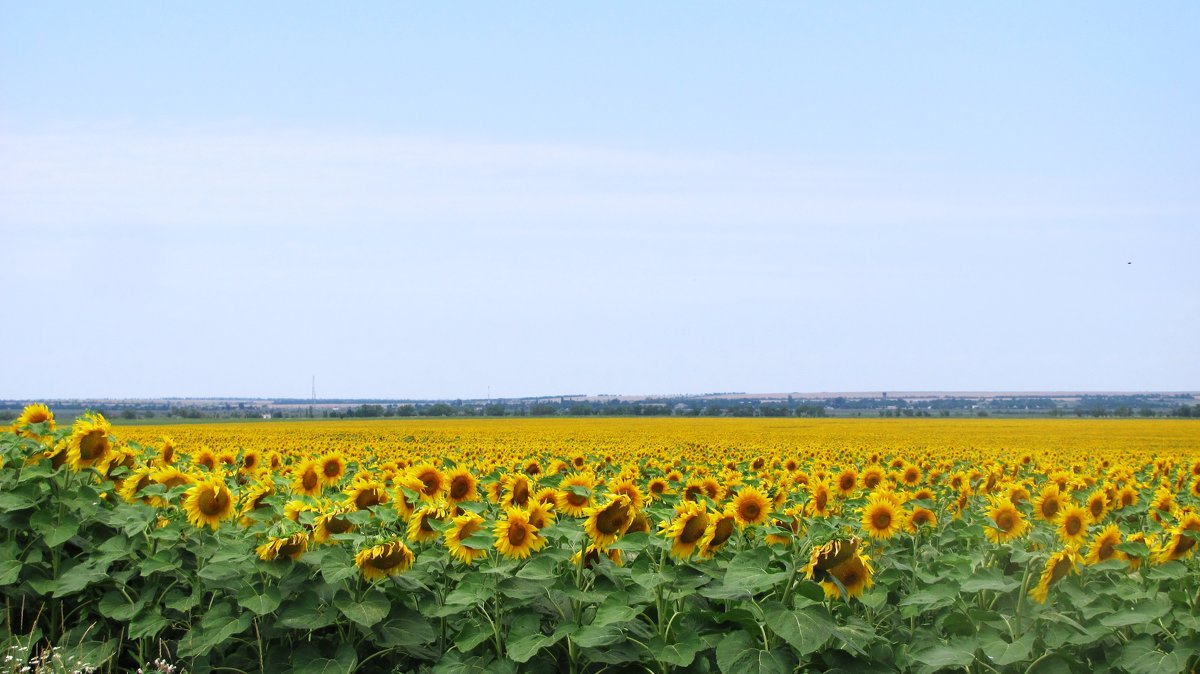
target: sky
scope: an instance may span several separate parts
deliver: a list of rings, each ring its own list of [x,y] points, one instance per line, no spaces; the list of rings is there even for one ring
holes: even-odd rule
[[[217,396],[308,397],[313,376],[319,397],[468,398],[577,394],[918,390],[1197,390],[1200,380],[1200,5],[1194,2],[932,3],[371,3],[0,2],[0,282],[8,308],[0,327],[0,398]]]

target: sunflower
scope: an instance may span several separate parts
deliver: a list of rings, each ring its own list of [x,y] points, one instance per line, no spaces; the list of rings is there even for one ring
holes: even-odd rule
[[[110,425],[100,413],[86,413],[74,421],[67,446],[65,460],[72,470],[79,471],[104,464],[113,450]]]
[[[35,438],[41,438],[55,430],[56,422],[53,413],[45,404],[35,403],[25,407],[20,415],[12,424],[12,431],[20,436]],[[44,428],[46,434],[39,434],[28,427],[36,424],[46,424]]]
[[[337,506],[315,517],[313,521],[313,538],[316,543],[323,544],[332,542],[332,536],[352,532],[355,528],[354,524],[343,516],[350,510],[345,507]]]
[[[1144,561],[1148,563],[1152,561],[1152,556],[1157,546],[1157,539],[1153,537],[1148,537],[1142,532],[1135,532],[1128,537],[1127,542],[1133,543],[1138,542],[1142,543],[1147,547],[1148,551],[1145,555],[1137,555],[1131,554],[1127,557],[1130,564],[1130,571],[1137,571]]]
[[[1170,561],[1185,558],[1194,555],[1197,541],[1188,534],[1188,532],[1200,532],[1200,515],[1189,513],[1181,517],[1176,526],[1169,530],[1169,538],[1159,551],[1156,561],[1161,564]]]
[[[151,479],[154,483],[162,485],[168,490],[185,485],[191,485],[196,483],[197,478],[172,466],[162,466],[154,469],[150,475]],[[165,504],[165,500],[156,497],[151,501],[157,505]]]
[[[419,499],[423,484],[416,477],[409,475],[403,475],[396,478],[392,503],[399,515],[404,519],[410,518],[417,505],[416,499]],[[418,495],[410,499],[406,490]]]
[[[322,484],[326,486],[333,486],[340,482],[346,471],[346,460],[341,452],[335,451],[323,456],[317,460],[318,471]]]
[[[256,509],[268,507],[263,502],[264,499],[274,494],[275,492],[273,483],[264,480],[257,483],[245,491],[242,497],[242,504],[240,512],[242,516],[241,523],[244,526],[250,526],[254,521],[250,516]]]
[[[355,557],[355,562],[365,579],[369,581],[381,580],[402,573],[410,568],[415,560],[415,554],[401,541],[392,541],[360,550]]]
[[[864,488],[873,490],[884,480],[885,476],[884,471],[877,465],[869,465],[863,472],[861,476],[861,482]]]
[[[1091,523],[1098,523],[1102,521],[1108,510],[1108,498],[1106,493],[1102,490],[1096,490],[1090,494],[1086,502],[1086,508],[1089,514]]]
[[[886,539],[894,536],[904,524],[902,512],[893,494],[876,491],[869,496],[867,504],[863,507],[860,521],[865,532],[872,538]]]
[[[447,514],[444,509],[435,505],[429,504],[423,506],[414,512],[409,521],[407,529],[407,535],[410,540],[416,542],[424,542],[435,540],[440,533],[432,526],[431,522],[443,520]]]
[[[584,529],[595,545],[604,548],[610,545],[626,532],[632,522],[633,511],[630,505],[629,498],[621,494],[612,494],[607,503],[602,506],[595,506],[585,509],[584,514],[585,519]]]
[[[318,496],[322,490],[323,484],[318,463],[311,459],[305,461],[298,466],[293,473],[292,489],[296,494],[313,497]]]
[[[185,495],[183,507],[191,524],[199,528],[207,525],[215,531],[222,520],[231,517],[236,509],[233,496],[225,482],[216,476],[210,476],[196,483]]]
[[[1094,564],[1112,559],[1126,560],[1126,556],[1114,547],[1122,542],[1120,530],[1116,524],[1110,524],[1093,537],[1089,545],[1089,551],[1085,559],[1085,564]]]
[[[419,491],[423,500],[432,501],[439,499],[443,494],[446,487],[446,479],[439,470],[431,464],[424,463],[412,467],[409,471],[409,475],[417,479],[421,484]]]
[[[650,500],[657,501],[670,492],[669,483],[663,478],[659,477],[650,479],[647,485],[647,492]]]
[[[689,501],[696,501],[705,495],[703,481],[697,478],[689,478],[681,493],[682,499]]]
[[[922,528],[936,528],[937,524],[937,517],[932,511],[926,508],[917,506],[905,518],[907,531],[912,534],[917,534]]]
[[[645,513],[638,511],[634,515],[626,534],[637,533],[650,533],[652,527],[649,519]]]
[[[282,537],[274,537],[256,548],[257,557],[264,561],[272,561],[284,557],[294,560],[298,559],[308,548],[308,536],[306,532],[301,532],[290,536]]]
[[[664,536],[672,541],[671,554],[680,559],[686,559],[693,553],[707,529],[709,522],[706,504],[688,501],[684,501],[677,507],[674,519],[665,521],[659,526]]]
[[[241,465],[238,471],[248,474],[253,474],[262,467],[262,456],[259,451],[251,449],[244,452],[242,456]]]
[[[1047,561],[1040,577],[1039,583],[1029,593],[1030,598],[1042,605],[1046,602],[1050,586],[1055,582],[1078,570],[1078,564],[1082,561],[1076,549],[1068,547],[1051,556]]]
[[[523,559],[545,546],[546,540],[538,533],[538,529],[529,522],[529,514],[523,510],[511,507],[506,509],[505,516],[497,522],[494,528],[495,547],[504,556],[513,559]]]
[[[556,510],[570,517],[583,517],[587,508],[592,505],[591,491],[595,488],[594,480],[586,474],[575,473],[564,478],[559,485],[556,501]],[[588,493],[576,493],[581,489],[587,489]]]
[[[217,467],[218,459],[215,453],[207,446],[203,446],[199,452],[192,458],[193,465],[199,468],[204,468],[209,471],[215,471]]]
[[[1072,502],[1068,502],[1061,511],[1057,523],[1058,534],[1065,545],[1076,547],[1082,544],[1086,537],[1088,524],[1091,518],[1088,510]]]
[[[632,478],[625,477],[618,480],[609,486],[609,490],[611,493],[624,495],[629,499],[631,508],[635,511],[640,511],[645,503],[645,499],[641,490],[637,485]]]
[[[992,506],[988,512],[991,523],[984,527],[984,532],[989,541],[994,544],[998,544],[1024,537],[1030,527],[1024,517],[1007,496],[1001,498],[993,498]]]
[[[711,558],[722,548],[735,532],[738,518],[735,510],[731,504],[722,512],[711,519],[699,543],[699,556],[703,558]]]
[[[757,525],[766,522],[771,510],[771,503],[761,491],[753,487],[743,487],[737,494],[731,503],[738,523],[740,526]]]
[[[445,475],[448,484],[446,498],[449,505],[453,506],[463,502],[478,501],[478,482],[469,469],[457,468]]]
[[[457,559],[465,564],[470,565],[476,560],[486,556],[488,552],[487,548],[474,548],[465,544],[465,540],[482,530],[484,521],[483,517],[471,512],[467,512],[451,520],[451,526],[445,536],[445,543],[450,553]]]
[[[176,447],[172,438],[168,436],[161,436],[162,445],[159,450],[158,455],[154,462],[155,465],[164,466],[173,464],[175,459]]]
[[[511,507],[522,508],[527,505],[534,491],[533,484],[528,477],[522,474],[509,474],[502,479],[503,493],[500,500],[500,506],[507,508]]]
[[[808,489],[810,497],[806,505],[807,514],[820,517],[826,517],[830,515],[831,511],[830,507],[831,503],[832,491],[828,484],[822,480],[816,480],[809,485]]]
[[[602,555],[606,557],[614,564],[618,566],[623,565],[623,558],[621,550],[617,549],[608,549],[594,545],[596,544],[589,544],[584,552],[576,551],[572,557],[571,562],[574,565],[579,565],[582,559],[585,568],[592,568],[599,562]]]
[[[803,568],[806,578],[812,580],[821,578],[823,573],[847,560],[856,553],[860,543],[860,539],[852,537],[847,539],[832,540],[820,546],[816,546],[812,549],[808,563]]]
[[[906,487],[914,487],[921,482],[923,476],[919,467],[910,463],[901,471],[900,480]]]
[[[835,483],[838,494],[844,498],[850,496],[856,489],[858,485],[858,474],[855,468],[851,467],[844,470],[837,477]]]
[[[710,476],[702,479],[701,482],[701,487],[705,496],[714,501],[720,500],[722,492],[721,484],[718,482],[716,478]]]
[[[299,522],[301,513],[306,512],[317,512],[316,508],[310,504],[299,500],[292,500],[285,504],[284,511],[285,518],[294,522]]]
[[[138,500],[138,494],[145,488],[154,483],[152,476],[156,470],[149,466],[142,466],[134,470],[132,474],[127,477],[118,491],[121,497],[128,502],[134,502]],[[151,502],[151,498],[141,499],[146,502]]]
[[[841,596],[845,599],[860,598],[865,589],[873,586],[873,569],[870,564],[870,558],[862,552],[857,552],[844,561],[828,569],[826,573],[830,579],[819,581],[825,593],[826,598],[831,599]]]
[[[356,478],[353,483],[343,492],[347,504],[358,510],[362,510],[388,502],[389,498],[386,488],[382,482],[377,479],[360,479]]]
[[[1063,505],[1063,498],[1057,485],[1051,484],[1047,484],[1041,491],[1034,501],[1034,512],[1037,517],[1047,522],[1055,522]]]

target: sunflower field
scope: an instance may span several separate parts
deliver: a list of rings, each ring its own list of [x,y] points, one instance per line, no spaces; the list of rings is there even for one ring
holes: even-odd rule
[[[4,671],[11,672],[751,672],[1185,672],[1200,668],[1200,423],[1185,420],[513,419],[269,422],[115,428],[95,412],[60,427],[48,407],[32,404],[0,437],[0,582]]]

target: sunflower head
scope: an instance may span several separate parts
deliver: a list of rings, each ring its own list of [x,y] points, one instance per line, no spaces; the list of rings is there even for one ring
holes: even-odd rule
[[[363,578],[369,581],[381,580],[402,573],[410,568],[415,560],[415,554],[401,541],[392,541],[360,550],[355,559],[355,563],[359,568]]]
[[[990,521],[985,524],[984,531],[987,538],[994,544],[998,544],[1021,538],[1028,532],[1029,526],[1023,515],[1012,502],[1009,497],[993,498],[991,507],[988,513]]]
[[[704,535],[709,525],[709,517],[706,504],[702,502],[683,501],[676,509],[675,517],[671,520],[664,521],[661,526],[664,536],[672,541],[671,555],[681,559],[687,559],[694,552]]]
[[[1088,510],[1069,501],[1060,512],[1057,524],[1057,531],[1064,544],[1074,547],[1078,547],[1086,539],[1088,523],[1092,520]]]
[[[711,558],[726,544],[736,531],[738,522],[737,513],[731,504],[725,510],[711,518],[699,545],[699,556],[705,558]]]
[[[235,504],[233,496],[225,482],[218,476],[209,476],[193,485],[184,497],[184,509],[190,523],[199,528],[208,526],[214,530],[218,528],[221,521],[232,516],[235,510]]]
[[[872,538],[885,539],[893,537],[904,525],[903,514],[894,496],[886,493],[874,492],[869,496],[867,504],[863,507],[860,520],[864,532]]]
[[[753,487],[743,487],[737,494],[731,504],[738,524],[742,526],[757,525],[766,522],[772,508],[771,502],[763,492]]]
[[[504,556],[513,559],[523,559],[544,547],[546,541],[529,521],[529,514],[524,510],[517,508],[508,508],[504,517],[497,522],[493,530],[496,549]]]
[[[592,495],[595,485],[594,479],[586,474],[575,473],[567,476],[560,483],[556,499],[556,511],[570,517],[585,517],[585,511],[592,505]]]
[[[283,558],[294,560],[298,559],[308,548],[308,536],[305,531],[288,536],[271,538],[266,542],[256,548],[257,557],[264,561],[271,561]]]
[[[488,548],[474,547],[465,543],[471,536],[483,530],[484,521],[482,517],[474,513],[468,512],[452,519],[450,527],[445,536],[445,543],[452,556],[465,564],[470,565],[476,560],[486,556],[488,552]]]
[[[474,501],[478,500],[478,483],[471,471],[465,468],[457,468],[446,474],[447,486],[447,492],[446,496],[448,503],[455,505],[462,502]]]
[[[597,546],[604,548],[612,544],[627,531],[632,522],[634,513],[628,497],[622,494],[612,494],[606,504],[587,508],[584,512],[585,519],[584,529],[587,534]]]
[[[1088,554],[1085,559],[1086,564],[1095,564],[1112,559],[1127,559],[1125,554],[1115,549],[1123,540],[1117,524],[1110,524],[1095,535],[1090,542]]]
[[[101,414],[89,411],[75,420],[68,442],[66,454],[66,462],[75,472],[105,464],[115,447],[111,435],[111,426]]]
[[[56,424],[53,412],[44,404],[37,403],[26,406],[12,425],[12,431],[19,436],[35,438],[45,437],[55,430]],[[45,426],[37,426],[42,423]]]

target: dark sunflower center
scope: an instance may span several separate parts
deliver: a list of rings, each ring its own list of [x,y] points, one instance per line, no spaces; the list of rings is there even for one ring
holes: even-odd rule
[[[319,481],[319,477],[315,471],[310,470],[305,472],[302,478],[302,484],[305,490],[311,490],[315,489]]]
[[[919,526],[927,524],[929,521],[929,512],[925,510],[918,510],[913,513],[911,520],[914,525]]]
[[[1007,533],[1013,529],[1016,523],[1013,513],[1009,511],[1002,511],[996,515],[995,522],[998,529]]]
[[[381,495],[378,490],[372,488],[361,491],[356,497],[355,501],[357,509],[365,509],[369,507],[377,505],[381,503]]]
[[[694,500],[698,497],[702,490],[699,486],[690,486],[685,489],[684,496],[685,500]]]
[[[874,529],[880,531],[887,530],[890,526],[893,519],[891,513],[886,510],[880,509],[872,513],[871,522]]]
[[[581,507],[587,504],[588,498],[584,496],[568,491],[566,497],[569,504],[576,507]]]
[[[336,516],[328,519],[325,526],[328,531],[332,534],[341,534],[350,531],[353,527],[352,523],[341,517]]]
[[[734,522],[732,518],[725,517],[718,521],[715,527],[714,534],[710,546],[715,548],[725,543],[731,536],[734,530]]]
[[[864,485],[868,488],[873,488],[878,485],[882,478],[877,474],[872,473],[867,475],[863,478]]]
[[[815,498],[816,507],[818,511],[824,511],[827,505],[828,499],[828,494],[823,491],[817,494]]]
[[[399,566],[404,562],[405,558],[402,549],[398,546],[391,546],[387,552],[371,559],[369,563],[373,567],[380,570],[388,570]]]
[[[613,535],[618,533],[629,522],[629,513],[627,508],[620,504],[614,504],[598,512],[596,523],[597,530],[604,535]]]
[[[742,518],[746,520],[752,521],[758,518],[761,513],[761,508],[759,504],[752,501],[742,503],[740,511]]]
[[[842,475],[839,480],[839,486],[842,491],[849,491],[854,488],[856,481],[856,477],[852,475]]]
[[[1058,561],[1052,569],[1050,581],[1052,583],[1057,581],[1066,576],[1070,568],[1070,561],[1065,558]]]
[[[1058,512],[1060,507],[1057,500],[1048,499],[1043,502],[1042,509],[1042,514],[1048,519],[1053,518]]]
[[[1105,541],[1100,545],[1097,557],[1102,561],[1106,560],[1112,557],[1114,553],[1114,543],[1110,541]]]
[[[524,506],[527,502],[529,498],[529,490],[528,485],[524,480],[520,480],[514,485],[512,502],[519,506]]]
[[[457,500],[464,498],[467,494],[469,489],[469,484],[467,478],[460,476],[452,480],[450,488],[450,493],[451,497]]]
[[[457,538],[459,542],[464,540],[479,530],[479,525],[476,521],[471,520],[461,527],[458,533]]]
[[[200,494],[198,501],[198,508],[205,516],[214,517],[223,514],[231,503],[229,497],[225,491],[216,487],[207,489]]]
[[[109,445],[106,434],[100,430],[93,430],[84,435],[80,442],[80,459],[87,461],[92,461],[102,456],[109,449]]]
[[[528,532],[525,524],[518,522],[510,522],[508,529],[507,537],[510,545],[515,547],[522,545],[528,536]]]
[[[702,536],[707,526],[707,516],[701,515],[692,518],[686,523],[679,537],[680,542],[686,544],[692,544],[699,540]]]
[[[650,492],[657,494],[662,494],[665,489],[665,485],[659,482],[655,482],[650,485]]]
[[[1073,536],[1079,533],[1082,527],[1082,522],[1080,518],[1076,516],[1067,517],[1064,528],[1067,534]]]
[[[1090,513],[1095,517],[1099,517],[1103,513],[1104,507],[1104,503],[1098,500],[1094,500],[1091,504],[1090,509]]]
[[[335,461],[327,461],[323,467],[323,472],[326,478],[332,478],[338,477],[341,473],[341,467],[339,462]]]

